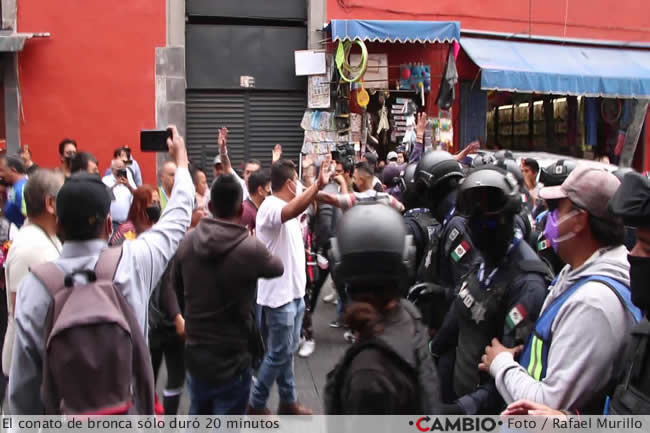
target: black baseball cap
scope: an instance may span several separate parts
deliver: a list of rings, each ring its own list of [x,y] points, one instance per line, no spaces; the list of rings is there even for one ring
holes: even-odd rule
[[[630,172],[624,176],[620,186],[609,202],[609,209],[611,213],[622,218],[626,226],[633,227],[639,227],[650,228],[650,181],[644,176],[636,172]]]
[[[76,224],[83,225],[90,225],[95,224],[99,219],[104,220],[110,212],[111,197],[106,186],[96,174],[82,172],[73,174],[64,184],[57,195],[57,216],[61,223],[67,226]]]

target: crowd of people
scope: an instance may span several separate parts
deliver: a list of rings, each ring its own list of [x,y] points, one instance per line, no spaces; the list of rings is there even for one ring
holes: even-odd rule
[[[337,304],[337,315],[329,326],[342,329],[349,347],[327,376],[323,405],[327,414],[491,414],[650,414],[647,311],[650,303],[645,287],[650,267],[650,181],[629,168],[612,173],[600,166],[561,159],[546,168],[530,157],[517,162],[509,151],[481,152],[474,142],[457,155],[424,149],[425,114],[418,115],[415,147],[388,152],[384,163],[375,152],[357,153],[349,146],[340,146],[329,155],[305,155],[300,165],[283,157],[280,144],[273,149],[270,168],[255,160],[246,161],[240,178],[228,155],[228,129],[220,128],[210,185],[207,172],[189,162],[184,140],[172,126],[168,160],[159,166],[157,183],[147,184],[128,146],[117,148],[102,178],[98,160],[70,138],[59,143],[60,168],[38,168],[27,145],[16,155],[0,154],[0,196],[3,202],[0,230],[6,325],[2,355],[3,380],[11,414],[177,414],[182,393],[188,388],[191,414],[271,415],[268,402],[274,383],[278,387],[280,415],[307,415],[313,412],[298,401],[293,356],[310,357],[318,348],[312,318],[320,298]],[[161,400],[154,390],[163,358],[168,373]],[[335,292],[320,294],[329,285]]]

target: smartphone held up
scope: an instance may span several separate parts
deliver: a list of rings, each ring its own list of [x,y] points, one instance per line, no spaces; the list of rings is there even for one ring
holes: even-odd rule
[[[141,130],[140,136],[141,152],[168,152],[167,138],[172,138],[172,129],[169,128],[164,130]]]

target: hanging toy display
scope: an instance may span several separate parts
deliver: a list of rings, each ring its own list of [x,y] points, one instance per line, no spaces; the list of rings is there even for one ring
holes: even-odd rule
[[[426,92],[431,92],[431,69],[429,65],[417,64],[404,64],[400,66],[400,90],[410,90],[417,91],[421,88]]]

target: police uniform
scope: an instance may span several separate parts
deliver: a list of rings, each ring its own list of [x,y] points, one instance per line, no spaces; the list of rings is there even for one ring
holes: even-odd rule
[[[416,249],[416,257],[415,264],[417,270],[420,265],[425,252],[439,229],[441,225],[433,216],[430,210],[426,208],[417,208],[407,210],[403,216],[407,229],[407,233],[413,236],[414,242]]]
[[[477,367],[486,347],[495,337],[508,347],[514,347],[525,342],[540,311],[546,295],[547,283],[547,268],[527,243],[517,238],[504,261],[496,270],[489,271],[480,267],[473,272],[463,284],[453,304],[450,316],[455,320],[458,331],[456,349],[456,360],[453,373],[455,394],[461,399],[467,414],[475,413],[471,408],[486,413],[490,412],[484,405],[490,401],[478,401],[470,395],[480,386],[492,382],[489,375],[480,374]],[[491,398],[500,400],[493,391]]]

